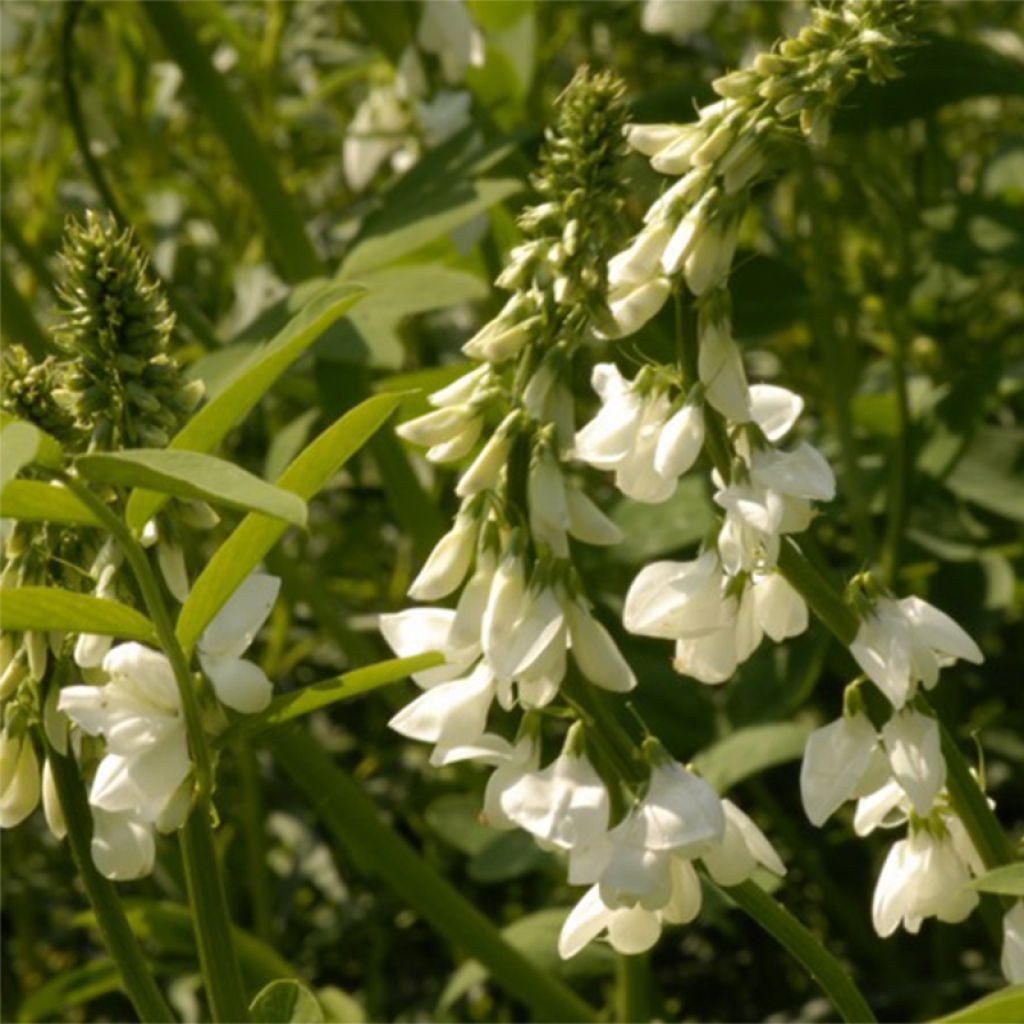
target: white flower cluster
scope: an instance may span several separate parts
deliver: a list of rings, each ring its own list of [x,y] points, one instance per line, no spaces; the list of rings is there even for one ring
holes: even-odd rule
[[[94,766],[88,797],[93,821],[92,856],[97,869],[109,879],[124,880],[142,877],[152,871],[156,852],[155,833],[180,829],[190,809],[192,764],[180,694],[169,660],[163,653],[133,642],[110,647],[109,638],[79,638],[75,655],[85,654],[87,672],[100,682],[63,687],[44,711],[44,726],[50,741],[62,755],[73,749],[80,764]],[[247,578],[204,631],[198,646],[199,661],[219,703],[240,713],[256,713],[270,703],[272,686],[262,668],[242,658],[272,609],[281,583],[276,577],[256,573]],[[49,761],[44,761],[42,777],[32,740],[26,732],[16,738],[0,735],[0,827],[13,827],[34,811],[41,797],[46,820],[56,838],[64,838],[66,828]],[[89,664],[99,648],[99,665]],[[118,560],[107,560],[114,571]]]
[[[373,85],[354,114],[343,143],[342,160],[346,181],[355,192],[364,190],[386,161],[400,173],[417,162],[423,147],[436,147],[470,123],[471,94],[459,88],[469,68],[484,65],[484,41],[461,0],[422,0],[414,45],[409,45],[400,56],[393,81]],[[431,92],[431,78],[424,65],[425,56],[438,61],[442,86]]]

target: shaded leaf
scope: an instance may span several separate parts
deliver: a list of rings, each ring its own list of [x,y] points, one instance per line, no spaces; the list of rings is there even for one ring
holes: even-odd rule
[[[695,757],[694,764],[705,779],[722,793],[740,782],[767,769],[802,757],[806,740],[813,728],[809,723],[781,722],[747,727],[732,733]]]
[[[1017,1024],[1024,1019],[1024,985],[1017,985],[1002,989],[941,1018],[939,1024]]]
[[[300,527],[305,527],[307,516],[305,502],[295,494],[274,486],[227,461],[196,452],[165,449],[130,449],[116,452],[91,454],[77,457],[75,466],[83,476],[93,481],[124,487],[141,488],[184,499],[202,500],[244,511],[257,511]]]
[[[20,420],[8,420],[0,430],[0,491],[25,467],[34,463],[50,467],[58,467],[61,463],[61,449],[59,444],[48,434],[30,423]]]
[[[317,999],[305,986],[293,979],[281,979],[269,983],[255,996],[250,1005],[251,1018],[254,1024],[321,1024],[324,1020],[323,1012]]]
[[[114,601],[49,587],[19,587],[0,590],[0,629],[19,632],[28,630],[59,631],[115,636],[150,643],[157,641],[154,628],[148,619],[132,608]]]
[[[1017,862],[992,869],[969,883],[969,888],[985,892],[1024,898],[1024,862]]]

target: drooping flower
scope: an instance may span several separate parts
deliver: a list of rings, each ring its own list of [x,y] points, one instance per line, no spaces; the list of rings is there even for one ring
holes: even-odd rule
[[[11,828],[19,824],[34,811],[39,802],[41,789],[39,765],[32,740],[26,733],[14,738],[0,732],[0,828]]]
[[[846,801],[856,795],[878,744],[878,737],[869,719],[862,712],[844,716],[817,729],[808,736],[801,766],[800,785],[802,804],[811,823],[819,827]]]
[[[759,865],[780,876],[785,875],[786,869],[774,848],[758,826],[730,800],[722,799],[722,805],[725,817],[725,829],[722,840],[702,856],[702,860],[712,877],[718,884],[726,886],[736,885],[748,879]]]
[[[1024,984],[1024,901],[1018,900],[1004,916],[1003,923],[1003,944],[1001,956],[1001,968],[1005,977],[1010,984]]]

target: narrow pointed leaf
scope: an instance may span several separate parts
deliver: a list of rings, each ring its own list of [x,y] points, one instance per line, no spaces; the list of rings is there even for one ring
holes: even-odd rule
[[[250,572],[255,568],[284,532],[284,525],[263,515],[253,514],[246,517],[214,555],[196,581],[178,619],[177,634],[186,651],[190,650],[203,630]],[[278,479],[276,487],[307,502],[325,485],[338,470],[383,424],[401,401],[401,394],[386,394],[370,398],[345,414],[301,452]]]
[[[80,456],[74,464],[81,474],[92,481],[126,487],[143,488],[179,498],[205,501],[245,511],[256,511],[300,527],[306,524],[306,503],[295,494],[274,486],[227,461],[195,452],[164,449],[131,449],[124,451]]]
[[[979,891],[1016,897],[1024,898],[1024,860],[1001,866],[989,871],[969,883],[969,887]]]
[[[42,630],[117,636],[125,639],[153,643],[156,639],[154,628],[148,619],[135,610],[118,602],[54,588],[40,587],[21,587],[0,589],[0,630],[9,631]]]
[[[345,314],[365,293],[351,284],[328,285],[316,294],[273,340],[255,352],[246,365],[229,384],[196,413],[170,443],[170,449],[204,452],[212,451],[238,422],[245,417],[295,360],[307,350],[327,328]],[[126,514],[128,525],[135,530],[140,530],[167,500],[164,495],[137,491],[129,499]]]
[[[939,1024],[1015,1024],[1024,1019],[1024,985],[1016,985],[999,990],[940,1019]]]
[[[251,736],[339,702],[345,701],[406,678],[414,673],[444,664],[444,656],[436,651],[407,658],[392,659],[354,670],[276,697],[262,713],[241,718],[221,736],[221,745],[240,736]]]
[[[64,487],[33,480],[13,480],[4,489],[0,498],[0,517],[27,522],[47,522],[74,525],[99,526],[99,522],[92,512]]]

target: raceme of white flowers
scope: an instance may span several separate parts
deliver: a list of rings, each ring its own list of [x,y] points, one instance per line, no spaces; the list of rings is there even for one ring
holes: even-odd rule
[[[76,660],[91,682],[63,687],[44,711],[43,724],[52,745],[63,754],[73,750],[81,767],[92,771],[88,797],[93,822],[92,857],[100,873],[114,880],[136,879],[152,872],[156,852],[155,833],[180,829],[190,809],[192,765],[180,692],[167,655],[135,642],[110,645],[107,638],[79,637],[75,647]],[[255,572],[244,581],[203,632],[197,646],[199,662],[219,704],[239,713],[258,713],[270,703],[272,683],[260,667],[242,658],[270,613],[281,585],[278,578]],[[48,760],[41,771],[31,736],[25,733],[15,738],[5,733],[0,738],[0,827],[14,827],[42,802],[47,823],[58,840],[67,833]],[[105,548],[106,567],[115,572],[120,561]],[[93,658],[101,648],[98,665]]]
[[[781,545],[807,529],[821,504],[835,496],[835,476],[823,455],[804,439],[791,440],[805,404],[799,396],[775,384],[749,384],[731,324],[728,278],[740,232],[747,188],[773,162],[772,132],[793,116],[812,143],[824,142],[837,92],[802,93],[788,83],[787,60],[799,56],[797,44],[714,83],[723,99],[701,110],[693,125],[631,125],[626,138],[661,173],[682,176],[650,207],[641,233],[607,265],[607,320],[593,323],[593,338],[615,341],[641,329],[682,284],[696,300],[695,376],[648,365],[629,381],[612,361],[596,364],[591,379],[601,407],[579,430],[563,372],[568,353],[554,348],[532,363],[521,398],[490,431],[486,412],[502,387],[501,366],[528,357],[546,306],[543,294],[517,288],[538,260],[549,260],[554,300],[567,285],[559,273],[560,250],[529,241],[515,249],[498,283],[515,291],[502,310],[463,349],[483,364],[430,399],[436,410],[399,429],[437,464],[459,461],[483,444],[456,487],[463,508],[409,590],[417,600],[441,600],[467,582],[454,610],[420,608],[382,617],[382,632],[398,655],[440,649],[448,663],[416,677],[425,692],[392,720],[398,732],[434,744],[431,762],[440,765],[473,758],[495,767],[485,794],[484,818],[496,827],[521,826],[543,846],[566,853],[570,882],[591,886],[564,923],[559,951],[569,957],[599,935],[623,953],[643,951],[657,940],[663,923],[689,922],[699,911],[698,861],[720,884],[737,884],[759,864],[781,874],[784,866],[754,823],[681,765],[646,749],[648,777],[629,786],[626,810],[613,822],[607,780],[589,756],[590,740],[571,729],[560,756],[543,768],[535,722],[527,713],[515,743],[487,731],[491,703],[532,713],[556,699],[570,652],[587,682],[609,690],[628,690],[636,681],[610,637],[574,593],[574,577],[552,569],[571,557],[569,539],[615,544],[616,532],[566,470],[568,457],[609,473],[623,495],[640,502],[665,502],[708,447],[711,430],[726,447],[710,477],[720,517],[715,535],[690,562],[657,562],[640,571],[626,597],[623,622],[629,632],[675,641],[675,670],[707,684],[723,684],[766,637],[778,643],[807,629],[809,608],[778,567]],[[961,921],[977,904],[977,894],[963,886],[984,867],[948,797],[938,723],[912,703],[919,683],[933,688],[941,667],[958,659],[981,662],[979,647],[947,616],[916,596],[898,600],[870,585],[856,602],[860,625],[850,653],[892,705],[893,715],[877,729],[853,694],[843,717],[811,734],[801,774],[801,793],[810,821],[819,826],[847,800],[856,799],[855,831],[907,826],[907,837],[893,844],[879,878],[872,909],[875,928],[884,937],[901,925],[916,933],[925,917]],[[853,6],[840,14],[818,13],[846,48],[842,59],[880,75],[881,53],[900,37],[863,23]],[[506,494],[522,436],[530,436],[526,521],[512,528],[495,520],[490,494]],[[1022,973],[1024,916],[1019,905],[1005,917],[1004,970],[1011,979]],[[522,553],[531,545],[556,560],[527,565]],[[651,3],[644,17],[656,27],[664,13]]]

